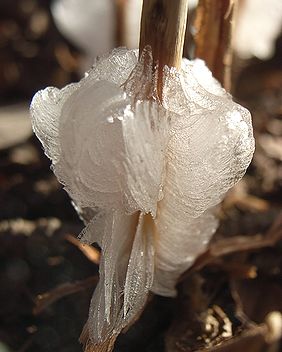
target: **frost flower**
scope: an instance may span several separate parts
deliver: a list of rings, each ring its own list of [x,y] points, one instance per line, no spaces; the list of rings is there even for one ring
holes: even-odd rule
[[[151,54],[146,50],[138,62],[138,51],[117,48],[109,56],[100,59],[79,83],[68,85],[64,89],[48,88],[35,94],[31,106],[33,130],[43,144],[46,155],[51,159],[54,172],[71,197],[86,224],[81,239],[89,243],[97,242],[101,246],[100,280],[92,299],[88,321],[89,339],[96,346],[106,346],[143,308],[149,291],[166,296],[174,296],[177,279],[190,266],[197,255],[202,252],[217,227],[217,221],[213,213],[215,205],[221,201],[224,195],[243,175],[252,158],[254,147],[250,113],[243,107],[235,103],[214,78],[201,60],[189,61],[183,58],[181,70],[164,68],[162,105],[156,98]]]

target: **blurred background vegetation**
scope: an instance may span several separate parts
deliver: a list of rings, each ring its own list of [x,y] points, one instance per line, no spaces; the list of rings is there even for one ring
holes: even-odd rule
[[[83,350],[77,340],[87,318],[89,301],[98,278],[97,249],[93,247],[82,247],[75,238],[83,226],[72,206],[70,200],[51,172],[49,160],[43,154],[41,146],[32,133],[28,110],[30,100],[36,91],[51,85],[60,88],[71,82],[79,80],[85,70],[89,69],[96,55],[101,55],[119,44],[137,48],[141,0],[72,1],[24,0],[0,0],[0,352],[74,352]],[[279,352],[279,334],[272,336],[269,330],[276,328],[280,318],[274,313],[282,310],[282,248],[281,244],[282,234],[282,60],[281,17],[273,2],[250,1],[258,12],[244,11],[247,0],[240,2],[238,22],[245,32],[237,34],[233,65],[233,90],[235,99],[252,111],[256,140],[256,153],[246,176],[225,199],[221,212],[221,225],[213,241],[211,250],[198,260],[179,286],[179,297],[175,300],[158,297],[152,298],[140,321],[119,338],[115,351],[218,351]],[[191,1],[185,56],[193,56],[193,21],[195,1]],[[272,22],[274,27],[271,35],[262,33]]]

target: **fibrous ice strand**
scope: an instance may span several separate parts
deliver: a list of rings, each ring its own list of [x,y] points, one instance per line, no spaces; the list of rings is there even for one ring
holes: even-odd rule
[[[90,243],[97,242],[102,248],[99,283],[92,298],[88,322],[89,336],[92,344],[99,346],[118,334],[143,309],[149,291],[166,296],[174,296],[177,279],[190,266],[197,255],[204,249],[217,227],[217,220],[214,215],[214,206],[220,202],[225,194],[243,175],[252,157],[254,146],[250,113],[243,107],[235,103],[215,79],[201,60],[190,61],[183,59],[180,71],[165,67],[162,105],[155,98],[155,88],[151,53],[146,49],[138,62],[138,51],[117,48],[109,56],[100,58],[82,80],[63,89],[48,88],[35,94],[31,106],[32,123],[34,131],[43,144],[46,154],[52,161],[52,167],[59,181],[63,184],[85,221],[86,226],[81,235],[82,240]]]

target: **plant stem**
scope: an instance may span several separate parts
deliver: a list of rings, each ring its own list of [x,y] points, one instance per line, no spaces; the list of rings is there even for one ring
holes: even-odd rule
[[[116,20],[116,35],[115,39],[116,43],[116,46],[126,46],[125,33],[125,11],[126,1],[124,0],[115,0]]]
[[[152,51],[154,68],[157,66],[159,75],[158,86],[159,95],[161,96],[162,84],[162,76],[164,66],[180,68],[181,64],[186,26],[188,10],[188,0],[144,0],[143,4],[141,22],[141,27],[139,48],[140,56],[145,46],[150,46]]]
[[[195,21],[194,22],[196,33],[194,37],[196,46],[195,53],[195,57],[200,58],[204,60],[216,79],[223,85],[226,90],[230,91],[231,87],[231,78],[232,52],[232,39],[237,0],[200,0],[197,8]]]

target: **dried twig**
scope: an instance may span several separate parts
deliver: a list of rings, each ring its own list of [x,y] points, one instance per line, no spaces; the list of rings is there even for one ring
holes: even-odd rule
[[[90,339],[89,336],[88,322],[87,322],[84,327],[79,339],[80,343],[84,346],[84,352],[107,352],[112,351],[117,335],[114,335],[109,339],[102,343],[94,345]]]
[[[98,276],[91,276],[86,279],[73,282],[69,283],[65,283],[60,285],[49,291],[44,293],[37,296],[35,302],[35,306],[33,310],[33,314],[36,315],[40,314],[44,310],[49,306],[58,300],[64,297],[84,290],[88,288],[94,287],[98,281]]]
[[[17,351],[18,352],[25,352],[29,351],[32,346],[34,342],[34,336],[30,336],[24,343]]]
[[[71,235],[66,235],[65,237],[67,241],[68,241],[78,248],[89,260],[98,265],[100,261],[100,253],[98,249],[87,244],[85,244],[80,241],[76,238]]]
[[[282,214],[279,215],[273,225],[265,235],[260,234],[253,236],[236,236],[231,238],[223,239],[215,243],[212,243],[206,251],[200,256],[196,260],[192,267],[189,268],[181,277],[179,281],[183,281],[192,271],[197,271],[209,264],[219,263],[219,259],[226,255],[242,252],[252,251],[260,249],[274,246],[282,237]]]

